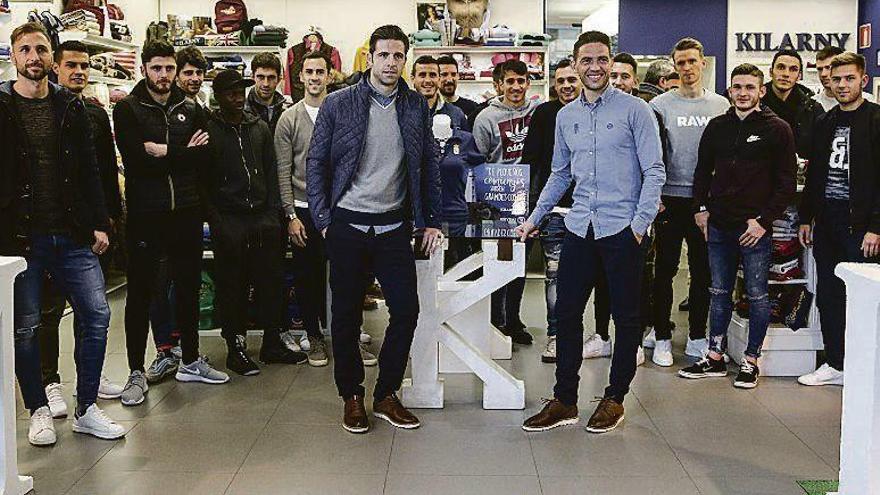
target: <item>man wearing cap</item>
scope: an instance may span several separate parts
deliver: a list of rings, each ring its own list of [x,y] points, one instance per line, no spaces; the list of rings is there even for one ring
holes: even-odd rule
[[[281,247],[282,231],[280,223],[281,205],[273,137],[268,125],[255,114],[245,110],[245,89],[256,84],[252,79],[245,79],[235,70],[224,70],[214,78],[213,91],[220,108],[209,115],[208,132],[212,137],[208,159],[204,163],[204,194],[207,217],[210,225],[216,263],[218,305],[222,312],[222,334],[228,345],[227,368],[243,376],[257,375],[261,370],[246,353],[247,280],[253,280],[259,307],[258,326],[265,331],[259,359],[264,363],[300,364],[307,361],[307,354],[290,350],[281,343],[282,312]]]

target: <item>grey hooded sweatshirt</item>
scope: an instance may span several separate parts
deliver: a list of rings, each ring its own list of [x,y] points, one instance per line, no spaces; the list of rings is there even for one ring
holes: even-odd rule
[[[520,162],[525,141],[529,128],[531,117],[539,102],[528,98],[526,103],[518,108],[509,107],[502,102],[502,97],[497,97],[492,100],[487,108],[480,112],[475,121],[473,132],[477,148],[486,158],[487,163],[502,163],[511,164]]]

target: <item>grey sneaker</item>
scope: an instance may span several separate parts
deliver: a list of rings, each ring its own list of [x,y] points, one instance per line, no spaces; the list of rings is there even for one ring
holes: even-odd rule
[[[175,374],[179,365],[179,360],[172,356],[169,356],[162,352],[159,352],[150,366],[146,371],[145,375],[148,383],[156,383],[171,375]]]
[[[222,384],[229,381],[229,375],[213,368],[207,363],[203,357],[199,357],[196,361],[188,365],[180,365],[176,374],[176,380],[183,382],[200,382],[210,384]]]
[[[366,344],[360,344],[360,349],[362,361],[365,366],[375,366],[378,364],[378,360],[376,356],[369,351]]]
[[[146,378],[144,373],[138,370],[132,371],[124,387],[121,397],[122,404],[126,406],[134,406],[143,403],[146,393],[149,389]]]
[[[327,356],[325,343],[323,339],[315,339],[311,344],[311,348],[308,354],[308,361],[310,366],[319,367],[326,366],[329,361]]]

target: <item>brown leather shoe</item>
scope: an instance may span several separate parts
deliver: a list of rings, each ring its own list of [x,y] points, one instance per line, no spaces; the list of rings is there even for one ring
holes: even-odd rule
[[[419,419],[403,406],[395,394],[391,394],[381,401],[373,403],[373,415],[388,422],[395,427],[405,429],[415,429],[419,427],[420,423]]]
[[[344,410],[343,428],[351,433],[360,434],[368,432],[370,428],[368,417],[365,409],[363,397],[357,396],[353,396],[345,401]]]
[[[576,405],[570,406],[563,403],[554,397],[553,399],[544,399],[545,404],[542,410],[537,414],[526,420],[522,425],[522,429],[529,432],[535,432],[546,431],[561,426],[576,424],[579,420],[578,413],[578,409]]]
[[[588,422],[586,430],[591,433],[605,433],[614,429],[624,421],[624,409],[623,405],[609,398],[601,398],[594,413]]]

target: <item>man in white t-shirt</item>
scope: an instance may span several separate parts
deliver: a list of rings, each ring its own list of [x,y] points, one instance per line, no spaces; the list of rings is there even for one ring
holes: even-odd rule
[[[827,112],[839,104],[834,95],[831,83],[831,62],[834,57],[844,52],[844,50],[836,46],[826,46],[817,52],[816,57],[816,67],[823,90],[812,97],[822,106],[824,111]],[[873,95],[863,91],[863,98],[868,101],[875,102]]]

